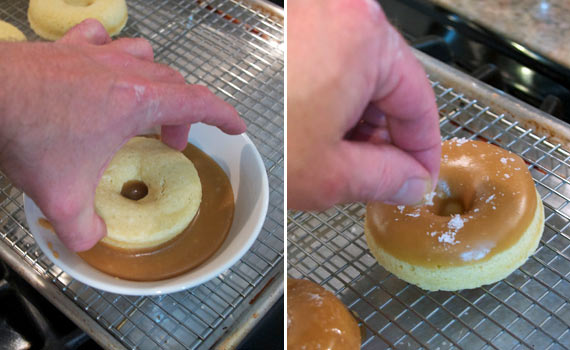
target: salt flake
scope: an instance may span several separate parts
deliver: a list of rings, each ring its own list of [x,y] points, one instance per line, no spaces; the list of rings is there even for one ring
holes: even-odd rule
[[[454,137],[451,141],[455,142],[457,145],[458,146],[462,146],[463,144],[468,142],[469,140],[463,137],[464,138],[460,138]]]
[[[425,205],[432,206],[434,205],[433,200],[434,196],[435,198],[436,192],[434,191],[430,193],[427,193],[424,197],[425,201]]]
[[[456,231],[460,229],[464,226],[464,221],[459,214],[455,214],[449,222],[448,225],[449,228]]]

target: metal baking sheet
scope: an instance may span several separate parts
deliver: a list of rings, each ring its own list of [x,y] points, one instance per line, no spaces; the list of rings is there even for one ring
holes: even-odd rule
[[[368,250],[364,236],[365,204],[359,203],[337,206],[322,213],[290,211],[288,215],[287,253],[288,275],[295,278],[306,278],[318,283],[334,293],[355,313],[365,330],[361,349],[570,349],[570,152],[553,137],[557,130],[561,135],[568,132],[567,125],[548,118],[550,135],[540,135],[528,127],[528,120],[534,120],[540,126],[545,117],[522,103],[506,99],[495,91],[455,73],[448,67],[433,62],[419,54],[430,77],[439,109],[441,134],[444,138],[463,137],[487,141],[520,155],[527,163],[545,207],[545,228],[538,250],[524,265],[502,281],[476,289],[453,292],[428,292],[402,281],[382,268]],[[514,104],[526,113],[524,120],[517,120],[517,109],[508,107]],[[486,103],[474,99],[475,93],[487,99]],[[442,76],[447,77],[445,83],[434,79]],[[439,74],[430,74],[437,69]]]
[[[260,235],[248,253],[235,265],[215,279],[198,287],[174,294],[152,297],[123,296],[99,291],[73,280],[44,256],[35,243],[27,228],[22,205],[22,192],[0,173],[0,256],[44,295],[105,348],[168,349],[197,349],[226,348],[236,346],[246,332],[282,294],[283,280],[283,190],[284,40],[283,11],[260,0],[249,2],[226,0],[158,0],[152,1],[128,0],[129,18],[127,25],[120,35],[126,37],[145,37],[154,46],[156,61],[171,65],[183,73],[189,83],[204,84],[235,107],[248,124],[248,134],[262,155],[269,176],[270,198],[268,214]],[[0,19],[15,25],[26,34],[28,40],[40,40],[29,27],[26,17],[28,1],[0,0]]]

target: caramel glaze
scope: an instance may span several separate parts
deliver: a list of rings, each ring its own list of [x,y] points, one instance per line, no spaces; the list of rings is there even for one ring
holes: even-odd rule
[[[356,321],[353,316],[344,305],[333,294],[322,287],[310,281],[293,279],[289,278],[287,282],[287,350],[360,350],[361,340],[360,330]]]
[[[188,144],[183,154],[192,161],[198,172],[202,186],[202,200],[198,212],[187,228],[181,233],[171,240],[151,249],[128,250],[112,247],[102,242],[97,243],[93,248],[87,251],[78,253],[81,258],[94,267],[108,274],[124,279],[138,281],[154,281],[174,277],[200,265],[218,250],[226,238],[232,223],[234,212],[234,199],[232,189],[228,177],[215,161],[195,146]],[[141,191],[134,183],[126,187],[140,195]]]
[[[429,267],[460,266],[483,261],[508,248],[518,241],[530,224],[536,211],[537,195],[532,178],[523,160],[515,154],[484,142],[453,139],[443,143],[440,175],[432,205],[414,206],[396,206],[379,203],[368,203],[366,214],[366,225],[376,243],[384,250],[395,257],[411,264]]]

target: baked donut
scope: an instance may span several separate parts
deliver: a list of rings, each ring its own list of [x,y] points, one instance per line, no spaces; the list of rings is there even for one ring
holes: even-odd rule
[[[336,350],[360,350],[361,340],[360,330],[353,316],[344,305],[333,294],[322,287],[310,281],[288,278],[287,283],[287,350],[315,350],[319,349]]]
[[[515,154],[484,142],[456,138],[443,143],[440,176],[435,192],[427,196],[424,206],[396,206],[379,203],[369,203],[366,210],[365,235],[370,250],[382,266],[400,278],[427,290],[454,290],[474,288],[501,280],[521,266],[536,249],[543,231],[544,211],[540,196],[536,190],[531,176],[523,160]]]
[[[18,42],[25,41],[27,40],[24,34],[17,28],[11,24],[0,20],[0,41]]]
[[[130,140],[115,154],[104,173],[96,189],[95,200],[95,207],[98,214],[105,222],[107,229],[107,235],[101,242],[115,247],[127,249],[140,249],[154,247],[173,238],[184,230],[195,216],[200,206],[202,190],[198,174],[192,162],[181,153],[163,144],[160,140],[144,137],[135,137]]]
[[[126,24],[128,16],[127,7],[125,0],[30,0],[28,11],[28,20],[32,29],[41,37],[48,40],[56,40],[60,38],[70,29],[84,20],[90,18],[96,19],[103,24],[108,33],[112,36],[118,34]]]

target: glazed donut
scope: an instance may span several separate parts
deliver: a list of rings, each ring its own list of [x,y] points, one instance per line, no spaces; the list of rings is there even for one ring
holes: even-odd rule
[[[96,189],[95,206],[97,213],[105,222],[107,229],[107,235],[101,242],[118,248],[131,249],[151,248],[172,239],[187,227],[198,211],[202,195],[201,183],[193,163],[180,152],[170,148],[157,139],[142,137],[135,137],[130,140],[115,154],[104,173]]]
[[[301,280],[288,278],[287,283],[287,350],[315,350],[319,349],[338,350],[359,350],[361,343],[361,333],[355,319],[345,306],[333,294],[322,287],[308,280]]]
[[[0,41],[18,42],[25,41],[27,40],[24,34],[17,28],[11,24],[0,20]]]
[[[536,190],[531,176],[523,160],[513,153],[484,142],[455,139],[443,143],[440,177],[435,191],[426,197],[426,203],[422,206],[396,206],[379,203],[369,203],[366,210],[365,235],[371,252],[382,266],[400,278],[427,290],[454,290],[474,288],[501,280],[521,266],[536,249],[543,231],[544,211],[541,199]]]
[[[48,40],[55,40],[59,39],[70,29],[84,20],[90,18],[96,19],[103,24],[108,33],[112,36],[118,34],[126,24],[128,16],[127,7],[125,0],[30,0],[28,12],[28,20],[32,29],[41,37]]]

